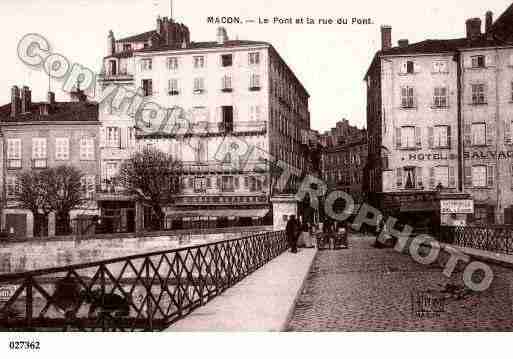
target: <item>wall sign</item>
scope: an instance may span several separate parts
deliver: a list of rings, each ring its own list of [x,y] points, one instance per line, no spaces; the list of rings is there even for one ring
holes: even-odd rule
[[[467,199],[465,200],[441,200],[440,203],[441,214],[474,214],[474,201],[471,199]]]

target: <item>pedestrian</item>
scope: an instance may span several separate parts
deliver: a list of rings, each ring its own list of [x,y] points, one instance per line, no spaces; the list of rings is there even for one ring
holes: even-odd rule
[[[298,223],[295,217],[295,215],[291,215],[287,223],[286,228],[286,234],[288,243],[292,253],[297,253],[297,242],[299,230],[298,225]]]

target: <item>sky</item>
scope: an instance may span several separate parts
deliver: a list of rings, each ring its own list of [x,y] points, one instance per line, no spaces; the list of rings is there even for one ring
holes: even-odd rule
[[[434,0],[418,3],[408,0],[373,1],[369,0],[349,1],[237,0],[206,1],[202,0],[173,0],[173,11],[175,20],[186,24],[190,29],[192,41],[215,41],[217,25],[207,23],[207,16],[235,16],[258,20],[255,24],[225,24],[229,38],[271,42],[310,93],[311,127],[323,131],[335,126],[336,122],[345,118],[358,127],[366,126],[366,93],[363,78],[374,55],[381,45],[380,25],[392,25],[392,40],[395,45],[399,39],[408,38],[410,43],[435,38],[445,39],[465,36],[465,20],[472,17],[484,18],[486,11],[491,10],[496,18],[511,4],[511,0],[489,0],[483,3],[457,0]],[[27,33],[38,33],[48,39],[53,51],[64,55],[71,61],[98,71],[106,52],[108,31],[112,29],[118,38],[154,29],[157,15],[169,16],[171,0],[2,0],[0,6],[2,54],[0,73],[0,104],[10,103],[10,88],[14,85],[27,85],[31,87],[34,101],[45,100],[49,80],[44,72],[28,68],[17,57],[17,43]],[[316,24],[258,24],[259,18],[268,18],[272,21],[274,17],[288,18],[309,17],[316,20]],[[372,19],[372,24],[361,25],[318,24],[318,18],[353,18]],[[67,94],[57,91],[57,100],[68,100]],[[58,90],[58,83],[53,83],[54,90]]]

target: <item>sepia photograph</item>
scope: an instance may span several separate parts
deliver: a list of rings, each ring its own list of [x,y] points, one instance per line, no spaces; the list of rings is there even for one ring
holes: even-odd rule
[[[220,342],[245,332],[236,355],[249,346],[285,337],[284,343],[328,341],[379,343],[390,334],[415,335],[416,345],[457,334],[480,340],[485,334],[513,332],[513,3],[509,0],[490,0],[486,4],[436,0],[426,3],[397,0],[384,3],[369,0],[347,3],[320,0],[316,2],[224,0],[216,2],[193,0],[2,0],[3,47],[0,71],[0,335],[6,353],[38,353],[51,358],[52,333],[83,343],[115,340],[117,332],[159,332],[147,340],[203,342],[197,335],[221,332]],[[141,333],[115,343],[143,344]],[[381,356],[380,343],[371,355]],[[324,344],[324,355],[334,355]]]

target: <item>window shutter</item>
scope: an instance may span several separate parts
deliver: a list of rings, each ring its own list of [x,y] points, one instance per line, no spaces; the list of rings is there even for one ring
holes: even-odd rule
[[[239,189],[239,178],[240,177],[236,176],[234,178],[234,185],[235,189]]]
[[[434,188],[436,186],[435,179],[435,168],[433,167],[431,167],[429,168],[430,172],[430,184],[429,184],[431,188]]]
[[[402,168],[397,168],[396,173],[396,180],[397,186],[398,188],[402,188],[403,184],[402,175]]]
[[[436,73],[440,72],[439,62],[438,61],[434,61],[432,64],[432,72]]]
[[[510,171],[511,171],[510,175],[511,179],[511,187],[513,190],[513,164],[511,164]]]
[[[449,168],[449,187],[454,188],[456,187],[455,168],[455,167],[452,166],[450,167]]]
[[[420,64],[419,64],[416,62],[414,62],[414,73],[419,73],[421,71],[421,67]]]
[[[486,55],[485,60],[485,65],[486,67],[495,66],[495,57],[492,55]]]
[[[464,127],[464,146],[470,147],[472,143],[471,140],[471,125],[469,124],[465,124]]]
[[[471,167],[467,166],[464,169],[464,185],[467,187],[471,187],[472,185],[472,171]]]
[[[106,147],[106,131],[105,127],[101,127],[100,130],[100,147]]]
[[[120,143],[120,148],[124,149],[128,147],[128,128],[125,128],[121,127],[120,129],[119,127]]]
[[[401,65],[400,72],[402,74],[406,74],[407,72],[407,62],[403,62]]]
[[[395,130],[396,142],[396,149],[400,149],[401,147],[401,130],[400,128],[396,128]]]
[[[489,146],[493,145],[495,134],[495,126],[491,124],[487,124],[486,127],[486,144]]]
[[[467,68],[471,68],[472,66],[472,61],[470,56],[465,56],[464,59],[464,67]]]
[[[452,139],[451,130],[451,126],[447,126],[447,146],[450,150],[452,147]]]
[[[495,174],[495,165],[488,165],[487,170],[487,186],[490,187],[494,186]]]
[[[415,133],[416,145],[418,149],[421,149],[422,147],[421,130],[421,128],[419,127],[415,127]]]
[[[507,144],[511,144],[512,140],[511,135],[511,122],[508,120],[507,119],[505,123],[504,136],[504,142]]]
[[[433,127],[428,127],[428,136],[429,148],[432,149],[434,145],[434,131]]]
[[[423,180],[422,167],[415,167],[415,179],[417,183],[414,183],[415,188],[417,188],[417,185],[421,183],[423,184]]]
[[[509,65],[512,66],[513,66],[513,54],[511,54],[509,58]]]

